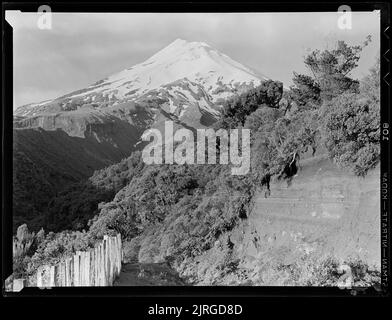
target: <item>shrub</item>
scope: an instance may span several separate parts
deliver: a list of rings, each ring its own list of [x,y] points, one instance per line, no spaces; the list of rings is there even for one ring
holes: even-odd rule
[[[223,106],[223,111],[221,119],[217,122],[216,127],[223,128],[236,128],[239,126],[243,126],[248,116],[262,106],[266,106],[275,108],[279,108],[279,101],[281,100],[283,91],[283,84],[280,82],[275,82],[270,80],[262,83],[261,85],[242,94],[226,101]]]
[[[89,223],[90,226],[89,233],[93,239],[101,239],[104,235],[108,235],[115,236],[120,232],[122,239],[130,239],[137,235],[136,220],[136,215],[135,210],[130,208],[126,209],[116,207],[109,203],[103,206],[99,214],[93,219]]]
[[[366,174],[368,170],[374,168],[380,160],[380,105],[375,101],[357,94],[344,94],[324,106],[324,120],[325,138],[326,146],[331,157],[341,166],[351,168],[355,174],[362,176]]]
[[[76,253],[76,251],[84,251],[91,247],[93,247],[95,242],[88,233],[77,231],[62,231],[64,232],[56,233],[50,232],[40,244],[31,259],[27,269],[27,274],[33,274],[41,265],[53,265],[61,262],[64,258],[69,257]]]

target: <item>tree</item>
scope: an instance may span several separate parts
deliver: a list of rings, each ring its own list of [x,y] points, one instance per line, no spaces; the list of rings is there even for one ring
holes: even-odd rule
[[[273,130],[275,123],[279,118],[283,116],[283,112],[280,110],[275,108],[271,108],[264,105],[260,107],[255,111],[248,116],[245,121],[244,128],[250,129],[251,133],[252,140],[254,141],[255,135],[256,132],[261,131],[265,133]]]
[[[294,75],[294,95],[300,104],[303,103],[303,95],[313,98],[312,95],[317,94],[318,88],[322,101],[328,101],[345,92],[357,93],[359,90],[359,82],[349,77],[350,72],[357,67],[362,49],[367,46],[371,39],[370,35],[362,45],[350,46],[343,41],[338,41],[335,49],[329,50],[315,50],[305,57],[304,63],[311,72],[313,78],[301,75]],[[303,93],[298,96],[298,90]]]
[[[326,145],[330,155],[340,166],[351,168],[355,174],[362,176],[366,174],[368,170],[375,167],[379,161],[380,157],[380,145],[379,141],[380,137],[380,107],[378,102],[370,98],[364,98],[357,94],[345,94],[336,98],[325,106],[324,115],[324,125]]]
[[[291,100],[295,102],[298,106],[302,108],[307,106],[311,104],[319,105],[321,101],[320,91],[321,91],[320,87],[316,81],[311,77],[306,75],[302,75],[294,72],[293,82],[295,86],[291,86],[289,96]]]
[[[90,228],[89,233],[93,239],[101,239],[104,235],[108,235],[115,236],[120,232],[122,239],[130,239],[137,235],[137,229],[136,225],[137,221],[137,214],[134,207],[130,208],[123,208],[110,203],[104,205],[101,209],[100,213],[89,222]]]
[[[379,103],[380,99],[380,81],[381,77],[380,72],[380,58],[378,57],[373,67],[369,70],[369,74],[361,80],[360,85],[360,93],[364,96],[366,96],[372,99],[373,99]]]
[[[362,176],[366,174],[368,170],[374,168],[380,160],[380,62],[378,58],[376,63],[370,70],[369,74],[361,81],[361,89],[360,93],[346,93],[332,100],[324,105],[322,109],[323,129],[325,137],[325,141],[330,157],[334,159],[338,164],[344,167],[348,167],[353,170],[355,174]]]
[[[274,108],[279,108],[279,101],[281,100],[283,91],[283,84],[280,82],[276,82],[269,80],[267,80],[257,87],[231,99],[227,100],[223,106],[223,111],[221,119],[217,122],[216,127],[219,128],[235,128],[239,126],[243,126],[247,116],[262,106],[266,106]]]

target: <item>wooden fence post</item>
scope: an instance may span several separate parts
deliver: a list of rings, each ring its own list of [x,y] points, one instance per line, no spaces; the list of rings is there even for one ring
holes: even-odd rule
[[[100,286],[104,286],[105,285],[104,282],[104,245],[102,241],[101,244],[99,246],[99,262],[98,266],[99,270],[99,284]]]
[[[94,257],[95,252],[94,250],[90,250],[90,255],[89,272],[89,280],[90,286],[95,286],[94,277],[94,266],[95,260],[94,262],[95,257],[95,255]]]
[[[94,254],[95,258],[94,265],[94,284],[95,286],[99,286],[99,272],[98,274],[99,267],[98,269],[99,261],[98,247],[97,245],[94,249]]]
[[[24,279],[14,279],[12,285],[12,291],[15,292],[19,292],[24,288],[26,284],[26,280]]]
[[[85,274],[84,270],[85,264],[85,252],[81,251],[80,254],[80,265],[79,272],[80,282],[80,286],[85,286]]]
[[[84,268],[85,272],[85,284],[86,286],[90,286],[90,259],[91,259],[90,255],[90,251],[86,251],[85,254],[85,264]]]
[[[55,266],[50,266],[49,269],[49,281],[48,286],[51,287],[55,287]]]
[[[103,246],[103,271],[104,269],[103,276],[103,285],[106,286],[107,286],[107,242],[105,238],[104,237]]]
[[[43,287],[42,274],[42,267],[39,267],[37,270],[37,287],[41,288]]]
[[[71,271],[72,264],[72,260],[71,258],[67,258],[65,262],[65,286],[72,286],[72,269]]]
[[[120,242],[121,236],[119,234],[116,237],[116,250],[115,252],[116,256],[117,270],[117,274],[118,276],[121,270],[121,258],[119,254],[119,251],[121,254],[121,246]],[[120,240],[119,237],[120,236]]]
[[[75,255],[73,257],[73,261],[74,267],[73,272],[74,282],[74,286],[80,286],[80,251],[77,251]]]

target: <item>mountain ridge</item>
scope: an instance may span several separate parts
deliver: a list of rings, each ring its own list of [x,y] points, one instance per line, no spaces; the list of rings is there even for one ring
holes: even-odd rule
[[[204,42],[190,42],[178,39],[159,51],[143,62],[99,80],[87,87],[66,94],[52,100],[29,104],[18,107],[13,113],[17,116],[33,116],[39,114],[75,110],[86,104],[103,104],[112,106],[122,102],[136,101],[151,91],[158,90],[165,86],[177,81],[182,80],[198,85],[208,94],[211,102],[218,103],[235,93],[256,85],[268,78],[232,59]]]

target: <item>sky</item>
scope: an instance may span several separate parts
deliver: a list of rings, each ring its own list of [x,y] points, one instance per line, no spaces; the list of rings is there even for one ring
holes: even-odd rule
[[[13,28],[14,108],[25,104],[52,99],[89,85],[112,74],[142,62],[178,38],[190,41],[200,41],[205,42],[237,61],[262,73],[272,79],[281,81],[287,86],[291,85],[293,72],[308,73],[302,60],[311,49],[332,49],[338,40],[343,40],[352,45],[363,44],[367,35],[372,35],[372,41],[362,52],[358,68],[350,75],[355,78],[362,78],[375,62],[380,50],[380,19],[379,12],[352,12],[352,29],[340,29],[337,22],[341,14],[337,12],[323,13],[106,13],[52,13],[52,29],[38,29],[39,13],[23,13],[16,11],[6,11],[6,19]]]

